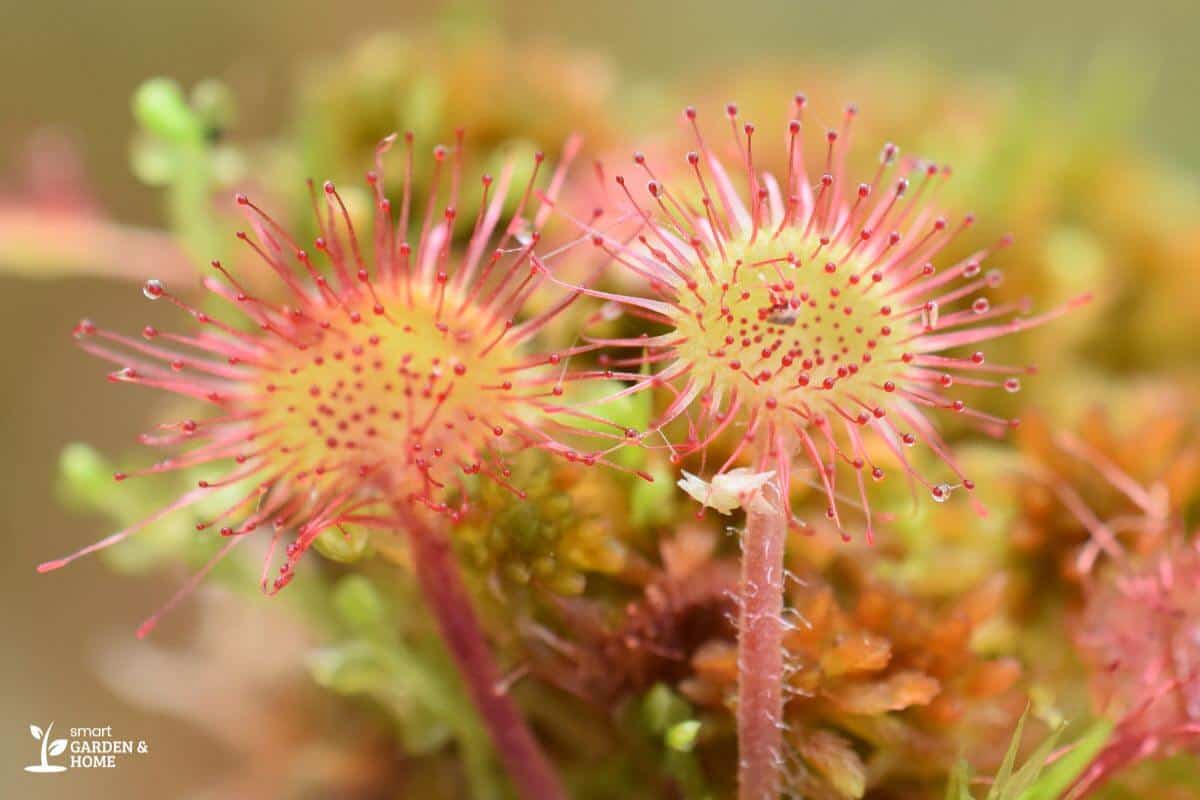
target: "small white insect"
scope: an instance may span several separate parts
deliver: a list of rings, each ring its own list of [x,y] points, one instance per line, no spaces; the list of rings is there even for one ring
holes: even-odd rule
[[[725,516],[737,509],[759,497],[759,491],[776,476],[774,471],[757,473],[747,468],[736,468],[728,472],[716,475],[711,483],[686,471],[682,471],[683,477],[676,483],[680,488],[703,505],[714,509]]]

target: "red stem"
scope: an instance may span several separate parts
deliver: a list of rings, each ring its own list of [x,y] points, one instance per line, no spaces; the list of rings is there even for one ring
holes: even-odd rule
[[[771,485],[748,505],[746,530],[742,542],[738,653],[739,672],[737,716],[739,751],[739,800],[777,800],[780,790],[781,728],[783,704],[783,636],[784,548],[788,526],[787,512],[778,499],[783,496],[778,487]]]
[[[444,641],[449,649],[498,754],[520,795],[529,800],[566,800],[566,792],[522,717],[511,696],[501,689],[502,677],[490,650],[447,538],[438,530],[410,516],[407,531],[415,572],[426,603],[436,619]]]

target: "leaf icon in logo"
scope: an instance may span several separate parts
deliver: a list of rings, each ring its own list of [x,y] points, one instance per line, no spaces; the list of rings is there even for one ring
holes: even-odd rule
[[[31,724],[30,727],[30,731],[32,735],[35,740],[41,740],[44,735],[43,730],[39,726]]]
[[[57,739],[51,743],[48,753],[50,757],[61,755],[66,749],[67,745],[67,741],[64,737],[63,739]]]

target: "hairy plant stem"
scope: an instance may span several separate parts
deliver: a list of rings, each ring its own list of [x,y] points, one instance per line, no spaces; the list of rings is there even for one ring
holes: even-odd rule
[[[521,796],[530,800],[565,800],[567,795],[555,772],[530,731],[511,696],[502,687],[502,676],[492,654],[453,554],[449,540],[442,531],[411,516],[406,527],[415,572],[425,602],[435,617],[443,639],[452,656],[500,759]]]
[[[738,776],[739,800],[777,800],[780,789],[781,726],[783,706],[783,633],[784,549],[788,527],[788,517],[781,488],[773,482],[747,505],[747,522],[742,544],[738,639],[738,684],[737,717],[739,756]]]

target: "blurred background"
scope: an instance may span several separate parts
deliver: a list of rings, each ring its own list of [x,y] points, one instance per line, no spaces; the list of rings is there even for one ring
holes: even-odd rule
[[[231,89],[240,110],[234,136],[246,140],[284,135],[294,126],[297,79],[378,31],[410,32],[487,22],[514,48],[536,39],[595,54],[619,88],[657,86],[659,124],[691,99],[687,89],[716,81],[731,99],[739,97],[739,77],[731,67],[751,62],[814,64],[853,75],[865,65],[897,64],[956,88],[956,97],[967,105],[986,90],[1020,93],[1026,85],[1070,103],[1082,85],[1104,106],[1104,80],[1120,84],[1111,101],[1123,119],[1111,130],[1129,149],[1161,163],[1176,179],[1173,191],[1194,192],[1200,154],[1196,77],[1200,72],[1200,5],[1193,1],[1017,0],[1001,4],[930,0],[812,3],[782,0],[565,3],[542,0],[454,5],[367,0],[174,3],[124,0],[96,3],[6,0],[0,28],[0,75],[5,76],[0,123],[0,203],[21,197],[31,138],[50,131],[77,146],[93,203],[126,224],[162,226],[161,194],[130,175],[131,93],[148,76],[170,75],[186,86],[205,78],[219,78]],[[43,279],[21,270],[0,272],[0,360],[8,380],[0,399],[0,530],[4,538],[2,632],[3,723],[0,727],[0,795],[14,798],[167,797],[204,784],[207,775],[236,767],[235,754],[202,727],[127,700],[155,678],[100,656],[106,642],[133,639],[134,627],[178,585],[175,576],[117,577],[98,559],[87,559],[64,572],[38,577],[33,565],[92,541],[110,522],[63,511],[55,491],[59,453],[68,443],[85,440],[109,455],[127,451],[155,397],[107,385],[103,367],[74,348],[68,332],[82,315],[101,315],[112,327],[128,329],[173,318],[168,309],[147,306],[134,283],[78,275]],[[115,769],[29,777],[20,771],[36,754],[27,726],[52,722],[113,727],[119,735],[148,740],[152,753]],[[225,633],[234,638],[256,636],[262,622],[231,613]],[[1071,150],[1073,131],[1056,123],[1031,133]],[[1125,199],[1132,212],[1154,199],[1134,193]],[[1177,270],[1198,280],[1197,264],[1179,261]],[[791,77],[796,89],[807,86],[803,70]],[[625,113],[644,114],[646,105],[630,104]],[[187,638],[186,624],[164,635]],[[860,102],[869,116],[871,98],[846,97]]]

